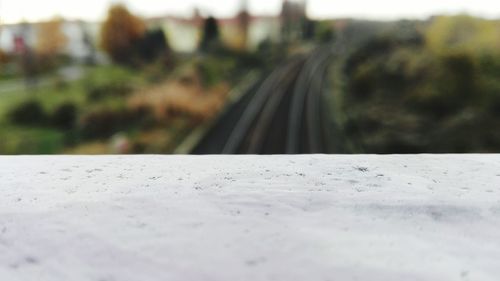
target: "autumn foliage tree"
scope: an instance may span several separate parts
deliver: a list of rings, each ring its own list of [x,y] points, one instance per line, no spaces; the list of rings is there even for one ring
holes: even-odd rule
[[[35,49],[37,54],[43,59],[52,60],[55,56],[60,55],[66,46],[68,40],[62,29],[63,25],[63,19],[59,18],[55,18],[51,20],[40,24],[39,25],[37,31],[36,40],[36,44]]]
[[[426,33],[426,42],[428,47],[433,53],[442,55],[450,52],[474,55],[493,54],[500,55],[500,31],[498,22],[474,17],[466,15],[459,15],[457,16],[441,16],[437,17],[433,20]]]
[[[130,13],[126,7],[122,5],[114,5],[109,9],[107,18],[103,24],[101,30],[101,36],[100,40],[101,46],[104,49],[114,62],[122,64],[129,64],[133,62],[135,58],[134,49],[138,41],[142,40],[146,32],[146,25],[140,18]]]
[[[3,63],[4,64],[8,62],[8,57],[6,53],[1,49],[0,50],[0,67]]]

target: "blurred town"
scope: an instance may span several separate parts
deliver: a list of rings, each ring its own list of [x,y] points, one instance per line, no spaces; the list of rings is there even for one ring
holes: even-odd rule
[[[437,153],[500,152],[500,73],[500,20],[487,19],[466,15],[436,15],[420,20],[379,21],[345,18],[315,20],[308,17],[306,1],[283,0],[281,13],[274,16],[261,16],[248,13],[248,2],[241,0],[238,14],[229,18],[215,18],[195,8],[191,17],[172,16],[143,17],[124,5],[112,4],[103,22],[91,22],[55,17],[42,22],[25,22],[0,25],[0,154],[162,154],[179,153],[209,154],[353,153]]]

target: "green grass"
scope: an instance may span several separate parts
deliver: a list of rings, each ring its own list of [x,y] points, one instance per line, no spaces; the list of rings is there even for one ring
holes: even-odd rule
[[[70,84],[63,89],[56,89],[53,87],[43,87],[29,92],[25,90],[7,93],[0,96],[0,122],[8,122],[7,117],[8,112],[17,105],[22,102],[31,99],[39,101],[42,106],[49,112],[50,112],[60,104],[69,101],[74,102],[77,106],[81,106],[85,104],[85,93],[78,84]]]
[[[62,86],[56,86],[56,83],[46,86],[40,87],[32,91],[28,91],[24,89],[0,94],[0,154],[52,154],[61,152],[64,148],[66,135],[67,133],[53,128],[45,127],[28,127],[12,124],[8,118],[8,113],[19,104],[28,100],[38,100],[46,112],[50,114],[61,104],[69,102],[75,105],[80,113],[100,107],[114,108],[123,106],[125,100],[118,97],[107,97],[101,100],[96,101],[92,101],[87,98],[87,93],[90,83],[93,85],[102,85],[108,83],[133,83],[131,84],[138,87],[144,84],[145,80],[140,74],[130,70],[114,66],[100,66],[87,69],[85,77],[80,80],[67,83]]]
[[[104,112],[112,114],[128,113],[127,96],[135,91],[173,76],[175,77],[175,73],[167,73],[164,69],[158,70],[153,67],[153,71],[147,69],[137,70],[112,65],[87,68],[85,76],[81,80],[64,83],[56,76],[49,78],[52,83],[47,83],[33,91],[20,90],[0,94],[0,154],[55,154],[74,151],[80,153],[96,151],[100,153],[107,150],[108,139],[101,139],[95,136],[90,137],[86,136],[86,123],[94,112]],[[156,129],[149,124],[145,126],[141,123],[119,124],[111,129],[112,133],[120,132],[128,136],[130,140],[144,145],[144,152],[153,153],[167,153],[173,151],[177,145],[189,131],[192,126],[190,122],[181,118],[180,120],[170,120],[168,124],[163,124]],[[28,121],[29,126],[24,126],[9,120],[8,114],[21,103],[36,100],[41,106],[46,116],[41,123]],[[204,83],[213,84],[229,75],[232,65],[228,61],[221,62],[213,59],[200,63],[204,66],[200,71],[204,72]],[[60,105],[69,103],[76,106],[77,119],[79,123],[65,131],[56,128],[53,122],[53,114]],[[189,67],[195,68],[196,63],[186,63]],[[93,120],[89,122],[100,122]]]
[[[144,78],[142,73],[130,69],[112,65],[105,66],[101,66],[86,69],[88,70],[86,77],[79,82],[87,83],[90,81],[97,84],[100,84],[112,81],[117,83],[130,81],[136,84],[143,83]]]
[[[4,121],[8,111],[18,104],[29,99],[34,99],[40,102],[45,109],[50,112],[59,105],[65,102],[72,102],[79,108],[89,105],[86,92],[91,82],[94,85],[100,85],[111,82],[116,83],[131,83],[138,87],[144,84],[144,80],[141,75],[130,70],[114,66],[102,66],[87,69],[87,73],[84,78],[78,81],[70,82],[66,86],[57,88],[53,85],[37,88],[36,90],[28,91],[24,89],[19,91],[8,92],[0,95],[0,122]],[[113,103],[108,100],[101,101],[106,104]]]
[[[54,129],[46,128],[31,128],[5,124],[0,124],[0,154],[52,154],[56,153],[62,149],[64,145],[64,133]]]

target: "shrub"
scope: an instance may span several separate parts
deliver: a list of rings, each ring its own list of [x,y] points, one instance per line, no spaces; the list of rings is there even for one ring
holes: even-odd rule
[[[317,25],[315,32],[316,41],[320,43],[327,43],[332,42],[335,38],[335,32],[333,26],[328,22],[319,22]]]
[[[167,39],[163,30],[159,29],[154,29],[156,30],[147,31],[142,39],[136,41],[134,46],[139,57],[145,62],[149,63],[153,62],[158,59],[163,57],[163,61],[170,52],[170,48]]]
[[[91,72],[85,77],[83,85],[88,97],[91,101],[98,101],[108,97],[123,97],[130,93],[133,89],[134,78],[136,78],[135,74],[127,69],[118,67],[104,67]]]
[[[127,83],[111,82],[101,84],[92,84],[92,83],[87,86],[87,95],[90,100],[95,101],[101,100],[107,97],[124,97],[133,91],[132,86]]]
[[[48,118],[46,113],[41,105],[39,101],[34,100],[30,100],[22,103],[13,108],[8,114],[8,117],[11,122],[20,125],[42,125],[46,124]]]
[[[118,132],[136,127],[137,126],[144,126],[150,120],[151,112],[142,108],[135,110],[129,110],[123,109],[117,110],[105,109],[101,109],[90,112],[83,116],[80,122],[80,132],[83,138],[88,139],[98,139],[107,138]]]
[[[70,103],[63,103],[57,107],[51,117],[51,125],[55,126],[57,128],[65,130],[68,130],[73,128],[75,124],[77,115],[77,108],[74,104]]]

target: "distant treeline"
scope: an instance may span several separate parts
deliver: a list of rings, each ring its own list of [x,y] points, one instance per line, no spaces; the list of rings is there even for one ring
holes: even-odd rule
[[[348,78],[344,107],[348,117],[344,127],[350,138],[357,141],[358,146],[363,152],[378,153],[457,152],[500,152],[500,144],[500,95],[500,22],[463,15],[436,17],[427,22],[414,22],[408,30],[408,22],[404,29],[396,27],[392,32],[386,32],[366,42],[351,55],[345,66],[345,73]]]

